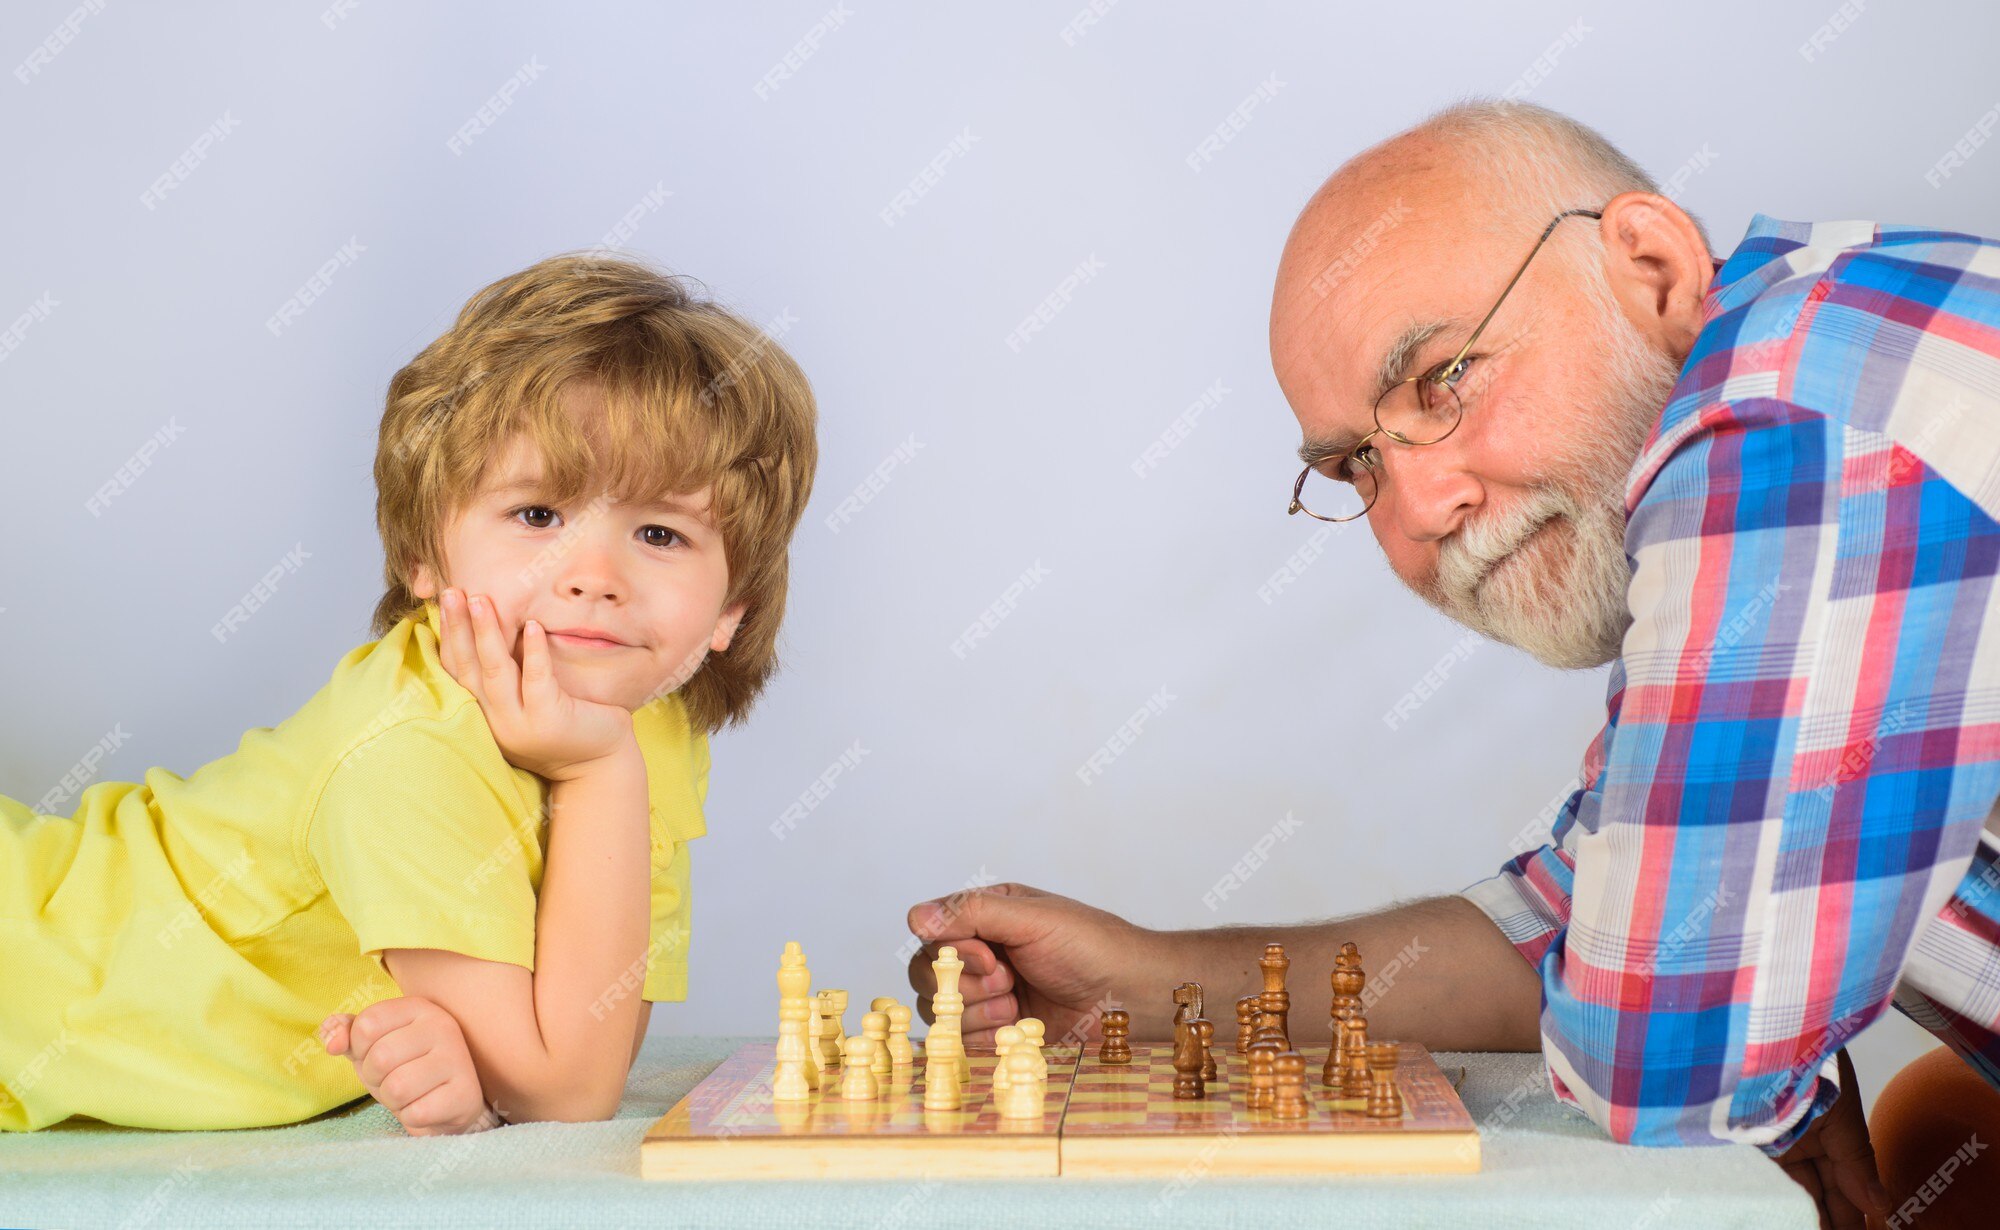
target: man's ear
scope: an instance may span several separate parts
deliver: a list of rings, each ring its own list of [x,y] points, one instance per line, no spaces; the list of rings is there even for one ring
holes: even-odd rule
[[[739,602],[726,608],[720,613],[710,644],[711,652],[721,652],[727,650],[735,633],[747,611],[747,603]]]
[[[1712,258],[1695,222],[1672,201],[1656,193],[1634,191],[1617,194],[1601,208],[1600,234],[1604,245],[1604,272],[1613,295],[1635,327],[1679,357],[1689,353],[1702,326],[1702,305],[1714,275]]]

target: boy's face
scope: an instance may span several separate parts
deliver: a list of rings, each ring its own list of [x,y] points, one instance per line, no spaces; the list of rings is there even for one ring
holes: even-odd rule
[[[695,493],[676,505],[647,508],[613,503],[603,494],[578,507],[553,508],[533,502],[541,461],[525,437],[515,438],[444,533],[447,576],[439,580],[419,564],[411,587],[419,598],[437,599],[445,585],[490,598],[516,663],[520,662],[523,624],[532,617],[545,628],[555,681],[572,696],[633,710],[681,685],[709,651],[724,651],[745,611],[742,602],[724,608],[729,576],[721,532],[707,521],[710,492]],[[613,639],[609,642],[562,634],[569,629],[595,630]]]

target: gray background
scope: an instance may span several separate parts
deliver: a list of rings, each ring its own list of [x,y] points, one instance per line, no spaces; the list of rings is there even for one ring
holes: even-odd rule
[[[2000,230],[2000,154],[1982,152],[1934,185],[1925,174],[1996,102],[1991,65],[2000,16],[1985,0],[1862,8],[1847,20],[1829,2],[1679,4],[1671,16],[1610,5],[1367,6],[1114,5],[1083,29],[1076,0],[969,8],[848,1],[695,8],[247,4],[173,13],[119,3],[87,14],[49,62],[26,62],[75,7],[65,0],[0,10],[0,106],[12,152],[0,205],[0,324],[52,301],[0,357],[1,440],[13,497],[0,582],[1,793],[36,800],[110,731],[124,740],[96,776],[134,781],[153,764],[187,773],[297,709],[366,633],[381,570],[369,466],[385,382],[481,284],[555,251],[612,241],[702,279],[756,322],[775,321],[815,383],[823,415],[820,481],[799,537],[783,674],[748,727],[716,739],[708,837],[697,843],[692,997],[655,1013],[656,1030],[771,1033],[780,942],[806,939],[818,984],[901,994],[905,906],[965,885],[1015,877],[1166,928],[1348,914],[1482,878],[1567,790],[1603,713],[1604,670],[1560,675],[1449,624],[1401,589],[1366,533],[1283,516],[1298,432],[1270,375],[1264,328],[1277,252],[1302,201],[1338,161],[1462,92],[1526,94],[1595,125],[1663,179],[1696,164],[1677,190],[1726,255],[1754,212]],[[1932,1039],[1893,1012],[1852,1047],[1868,1095]],[[1005,339],[1081,262],[1102,267],[1027,344]],[[350,241],[360,250],[278,337],[264,322]],[[1036,564],[1046,574],[969,654],[949,646]],[[1162,688],[1171,699],[1087,785],[1077,769]],[[782,842],[770,827],[844,752],[855,763]],[[453,135],[526,64],[538,65],[496,122],[454,152]],[[178,435],[99,513],[86,501],[163,429]],[[1286,835],[1240,893],[1214,894],[1221,876],[1290,815]],[[222,644],[209,631],[273,567],[283,572],[269,600]],[[1132,464],[1218,381],[1225,390],[1143,477]],[[141,195],[218,122],[227,134],[150,209]],[[907,458],[838,533],[826,519],[901,448]],[[891,225],[880,214],[955,139],[961,151]],[[1249,122],[1196,170],[1188,156],[1260,88]],[[1449,678],[1397,729],[1382,716],[1438,666]],[[791,76],[765,79],[832,12]]]

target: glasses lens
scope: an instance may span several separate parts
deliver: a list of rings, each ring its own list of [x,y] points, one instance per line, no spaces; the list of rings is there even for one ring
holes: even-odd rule
[[[1321,519],[1346,520],[1358,517],[1366,511],[1376,495],[1376,473],[1374,468],[1352,458],[1344,463],[1328,463],[1327,469],[1331,472],[1337,465],[1344,464],[1346,473],[1351,476],[1351,482],[1332,478],[1316,469],[1308,469],[1296,497],[1303,510]]]
[[[1441,440],[1455,428],[1463,411],[1460,399],[1450,384],[1430,379],[1418,379],[1397,384],[1386,393],[1376,407],[1377,422],[1384,432],[1405,443],[1426,444]]]

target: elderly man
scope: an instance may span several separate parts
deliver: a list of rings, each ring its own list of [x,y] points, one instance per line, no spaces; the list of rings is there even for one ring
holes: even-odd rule
[[[1646,1145],[1754,1144],[1787,1165],[1837,1222],[1893,1212],[1878,1181],[1843,1044],[1893,1005],[1946,1042],[1935,1115],[2000,1129],[2000,594],[2000,241],[1864,222],[1793,223],[1758,215],[1727,261],[1713,258],[1701,226],[1592,129],[1527,103],[1459,104],[1349,160],[1309,200],[1283,250],[1269,328],[1274,369],[1305,436],[1292,512],[1367,524],[1403,584],[1455,620],[1561,669],[1610,664],[1606,722],[1547,841],[1464,891],[1330,923],[1163,933],[1019,884],[923,903],[908,918],[926,948],[911,965],[913,985],[930,992],[928,953],[953,942],[967,959],[965,1031],[976,1042],[1023,1012],[1089,1035],[1092,1014],[1194,978],[1219,1002],[1255,988],[1254,941],[1284,941],[1300,969],[1329,969],[1341,940],[1386,955],[1420,936],[1425,952],[1370,1009],[1371,1033],[1447,1049],[1542,1050],[1554,1094],[1623,1142]],[[1925,1193],[1925,1225],[1944,1226],[1952,1196]],[[1882,1167],[1896,1205],[1908,1204],[1884,1146]]]

